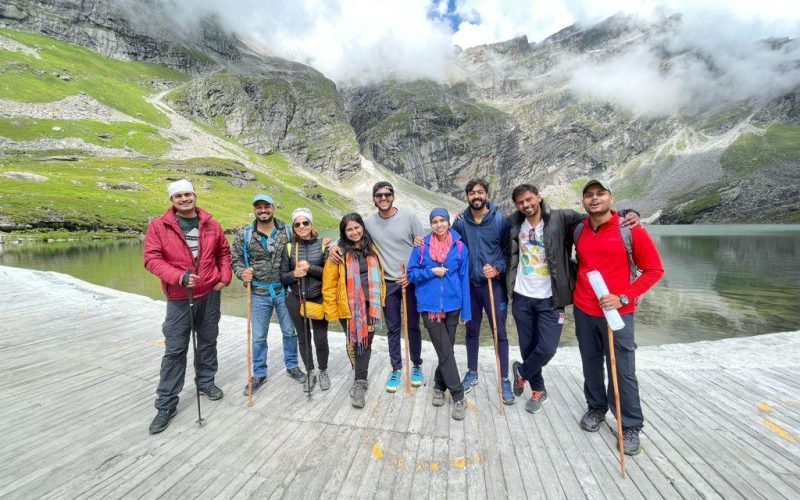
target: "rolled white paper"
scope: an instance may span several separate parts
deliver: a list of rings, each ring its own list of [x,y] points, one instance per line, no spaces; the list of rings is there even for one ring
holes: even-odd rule
[[[598,299],[603,296],[610,294],[601,274],[596,270],[587,273],[587,276],[594,291]],[[607,310],[604,309],[603,312],[608,323],[612,330],[617,331],[622,329],[625,325],[617,309]]]

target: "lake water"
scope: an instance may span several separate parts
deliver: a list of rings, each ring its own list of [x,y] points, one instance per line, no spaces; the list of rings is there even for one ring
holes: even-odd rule
[[[645,297],[636,314],[636,339],[641,346],[718,339],[800,329],[800,259],[795,255],[800,243],[800,225],[696,225],[692,226],[648,226],[665,264],[665,276]],[[65,273],[93,283],[158,299],[163,298],[158,280],[142,267],[142,243],[137,240],[120,240],[22,244],[6,243],[0,246],[0,264]],[[245,294],[240,282],[234,278],[234,282],[223,293],[223,313],[245,316]],[[571,311],[567,311],[568,320],[562,336],[562,345],[576,345]],[[512,344],[517,342],[510,313],[508,324]],[[485,327],[484,344],[492,344],[490,331]],[[463,342],[463,328],[459,328],[459,341]]]

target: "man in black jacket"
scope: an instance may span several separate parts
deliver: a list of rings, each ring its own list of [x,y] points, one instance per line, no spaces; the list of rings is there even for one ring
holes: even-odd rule
[[[559,343],[565,319],[564,307],[572,303],[572,292],[575,281],[575,268],[571,259],[573,230],[586,215],[567,209],[550,209],[545,203],[537,188],[530,184],[521,184],[512,191],[512,199],[517,210],[509,217],[511,228],[508,234],[510,255],[506,278],[507,289],[512,292],[512,312],[518,332],[520,350],[524,361],[511,364],[514,378],[513,389],[515,396],[522,396],[526,381],[530,384],[531,398],[526,404],[526,411],[537,414],[548,398],[541,370],[554,356]],[[628,210],[627,224],[638,225],[638,214]]]

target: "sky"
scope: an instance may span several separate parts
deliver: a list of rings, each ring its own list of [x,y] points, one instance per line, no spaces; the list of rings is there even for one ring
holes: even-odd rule
[[[680,58],[665,72],[652,46],[644,46],[601,63],[585,57],[561,62],[571,89],[582,98],[622,101],[633,111],[648,114],[667,114],[696,101],[698,96],[721,91],[737,96],[770,95],[799,82],[797,63],[800,58],[798,50],[769,51],[758,41],[772,37],[800,38],[800,10],[789,0],[546,0],[295,0],[291,2],[280,0],[158,0],[172,12],[179,23],[191,23],[200,16],[213,12],[226,28],[270,54],[311,65],[339,84],[368,83],[388,78],[408,79],[429,78],[443,82],[448,75],[447,66],[456,49],[503,41],[525,34],[530,42],[538,42],[573,23],[588,27],[620,11],[645,21],[680,12],[684,18],[680,28],[668,38],[656,41],[677,51],[698,54],[713,54],[719,67],[710,70],[690,57]]]

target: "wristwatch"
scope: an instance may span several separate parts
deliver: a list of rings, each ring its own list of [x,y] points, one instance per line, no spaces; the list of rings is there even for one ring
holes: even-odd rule
[[[623,294],[619,294],[618,297],[622,306],[626,306],[629,304],[629,300],[627,296]]]

